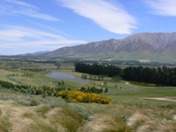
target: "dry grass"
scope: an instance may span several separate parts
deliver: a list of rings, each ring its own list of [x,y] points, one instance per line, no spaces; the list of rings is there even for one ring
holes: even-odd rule
[[[135,113],[137,110],[136,108],[127,109],[127,108],[120,106],[113,107],[109,107],[108,112],[97,113],[90,115],[86,119],[81,115],[71,109],[70,107],[66,108],[52,108],[46,105],[32,106],[28,106],[28,107],[15,104],[11,102],[4,101],[0,103],[0,132],[10,132],[8,131],[15,132],[176,132],[176,122],[172,119],[163,118],[166,116],[161,119],[156,119],[151,113],[153,112],[152,109],[147,109],[145,112],[142,108],[139,112]],[[175,111],[174,109],[167,113],[174,115]],[[164,109],[163,113],[166,114],[166,112]],[[122,118],[126,114],[126,118]]]
[[[160,124],[158,122],[154,121],[145,121],[147,122],[143,123],[143,125],[138,126],[138,128],[134,131],[139,132],[160,132],[160,127],[159,129]]]
[[[45,115],[49,110],[50,112],[50,107],[47,105],[38,105],[40,106],[36,107],[35,111],[41,116],[45,117]]]
[[[139,113],[135,113],[135,114],[131,116],[128,120],[128,125],[133,131],[138,132],[176,132],[176,122],[172,120],[165,120],[167,119],[162,120],[158,121],[160,120],[151,119],[147,116]]]
[[[12,125],[10,121],[8,116],[6,115],[2,115],[1,113],[0,118],[0,132],[9,132],[11,130],[12,126]]]
[[[39,118],[36,119],[32,121],[34,122],[31,124],[30,123],[30,128],[28,129],[31,129],[27,131],[32,132],[30,131],[34,132],[58,132],[59,129],[58,126],[54,125],[56,124],[51,124],[47,119]]]
[[[140,126],[141,126],[147,121],[149,121],[149,118],[146,116],[142,114],[138,113],[135,114],[128,119],[128,124],[131,128],[136,129]]]
[[[169,122],[164,122],[160,125],[161,127],[160,128],[160,132],[176,132],[176,122],[171,122],[173,121]]]
[[[1,114],[0,127],[0,132],[2,129],[2,132],[9,132],[9,128],[12,132],[39,132],[37,131],[44,132],[57,132],[57,130],[59,127],[52,125],[49,121],[49,120],[43,118],[43,115],[41,115],[36,112],[35,109],[40,110],[42,111],[42,114],[43,114],[43,111],[41,109],[44,107],[39,106],[38,108],[32,107],[30,108],[21,106],[17,106],[13,104],[6,102],[0,104],[1,111],[4,116],[4,118]]]
[[[58,108],[52,109],[49,106],[45,105],[41,105],[32,107],[28,107],[17,105],[12,104],[14,103],[7,102],[3,102],[5,103],[0,103],[0,132],[9,132],[9,130],[12,132],[75,132],[82,126],[84,119],[82,116],[73,111],[69,109],[62,109]]]
[[[78,114],[70,109],[67,108],[63,109],[57,108],[52,110],[46,115],[46,116],[50,121],[51,122],[54,124],[59,124],[63,127],[64,127],[66,132],[75,132],[83,125],[84,121],[83,115],[82,117],[80,114]]]
[[[127,126],[126,122],[122,120],[119,116],[115,115],[107,115],[103,114],[99,114],[97,115],[96,115],[92,117],[91,116],[85,125],[84,125],[80,131],[89,132],[130,132],[130,128]]]

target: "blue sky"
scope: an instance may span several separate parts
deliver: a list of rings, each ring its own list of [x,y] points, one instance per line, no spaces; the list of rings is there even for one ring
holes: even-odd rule
[[[88,43],[88,42],[104,40],[113,38],[120,39],[135,33],[144,32],[176,32],[176,25],[175,27],[176,20],[176,0],[1,0],[0,5],[0,55],[11,55],[35,52],[38,51],[49,51],[57,49],[66,46],[71,46],[75,45]]]

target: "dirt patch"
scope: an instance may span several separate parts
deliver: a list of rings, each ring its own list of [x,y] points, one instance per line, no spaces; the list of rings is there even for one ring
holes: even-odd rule
[[[176,102],[176,97],[170,98],[172,97],[166,97],[162,98],[143,98],[145,99],[154,100],[165,101],[169,101]]]
[[[130,84],[129,82],[125,81],[125,84],[129,86],[138,87],[137,85]]]

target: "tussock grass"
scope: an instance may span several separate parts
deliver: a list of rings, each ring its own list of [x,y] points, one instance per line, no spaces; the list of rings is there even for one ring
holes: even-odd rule
[[[149,109],[133,106],[109,105],[108,106],[98,104],[99,108],[98,109],[97,104],[76,104],[82,107],[75,107],[74,103],[67,107],[62,107],[52,108],[45,104],[37,106],[23,106],[12,102],[2,101],[0,104],[0,132],[8,132],[9,130],[12,132],[132,132],[176,132],[176,123],[172,118],[172,120],[167,118],[168,115],[174,115],[176,111],[173,109],[168,110],[164,108],[159,111],[157,109],[147,108]],[[79,114],[78,108],[86,111],[86,109],[95,110],[92,113],[87,115],[86,118],[84,116]],[[160,118],[156,118],[157,116],[161,116]],[[162,111],[162,117],[160,114]],[[81,114],[84,113],[80,111]],[[137,113],[133,113],[137,111]]]
[[[133,131],[140,132],[160,132],[160,127],[159,129],[160,124],[156,121],[148,121],[146,122],[142,125],[138,126],[138,128]]]
[[[30,110],[26,110],[25,112],[24,110],[24,114],[23,112],[21,117],[24,118],[31,118],[31,119],[36,117],[37,115],[34,111]]]
[[[129,127],[130,127],[132,131],[139,132],[176,132],[176,122],[174,121],[169,120],[169,121],[165,119],[163,120],[151,119],[147,116],[139,113],[136,113],[129,118],[127,123]]]
[[[68,132],[75,132],[82,126],[84,122],[84,118],[83,116],[68,108],[60,109],[61,108],[57,108],[51,111],[46,115],[47,117],[50,121],[51,122],[54,124],[60,124],[64,129],[65,127],[65,131]]]
[[[33,122],[30,126],[30,131],[35,132],[58,132],[58,127],[56,125],[52,124],[47,120],[40,118],[36,118],[38,119],[33,120]]]
[[[136,113],[128,119],[128,124],[131,128],[136,129],[140,126],[142,126],[145,122],[150,120],[149,117],[148,117],[144,115],[139,113]]]
[[[9,117],[8,117],[5,115],[1,115],[0,118],[0,132],[9,132],[10,131],[12,127],[12,123],[10,122]]]
[[[172,121],[173,122],[164,122],[162,123],[160,131],[163,132],[176,132],[176,122]]]
[[[39,105],[38,108],[37,106],[35,111],[39,114],[44,117],[46,113],[50,110],[50,107],[47,105]]]
[[[61,125],[67,129],[67,132],[76,132],[83,124],[84,120],[83,116],[78,114],[71,110],[67,108],[65,109],[63,109],[63,116],[60,121],[59,121]]]
[[[82,127],[81,131],[88,132],[129,132],[131,131],[130,128],[129,128],[124,120],[118,116],[116,115],[109,115],[100,114],[90,117],[86,124]]]

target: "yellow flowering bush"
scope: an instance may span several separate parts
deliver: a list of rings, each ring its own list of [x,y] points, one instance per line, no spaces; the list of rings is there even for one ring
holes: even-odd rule
[[[79,91],[72,91],[62,90],[64,91],[59,91],[58,95],[59,94],[62,98],[69,100],[67,101],[76,102],[74,103],[78,102],[91,103],[95,102],[96,103],[108,104],[111,103],[111,98],[106,97],[99,94],[93,93],[86,93]]]

